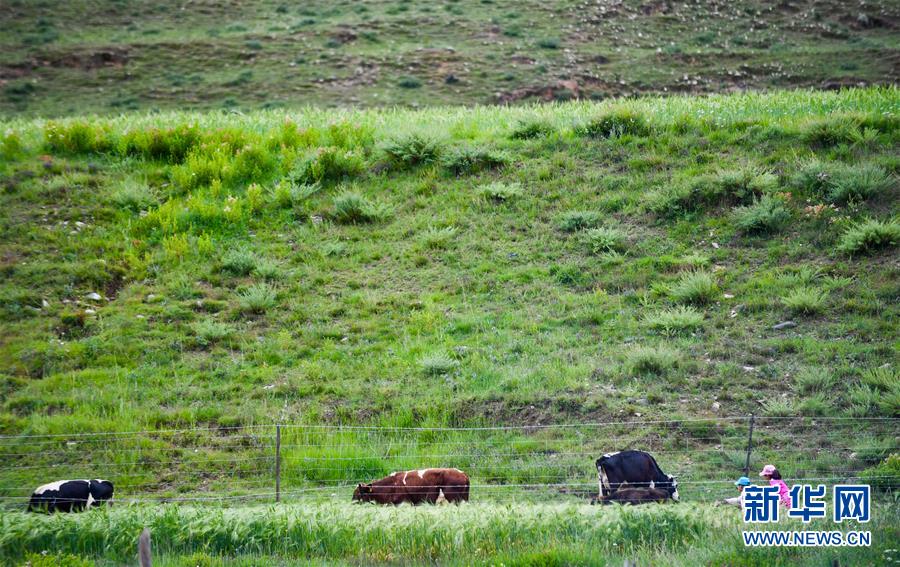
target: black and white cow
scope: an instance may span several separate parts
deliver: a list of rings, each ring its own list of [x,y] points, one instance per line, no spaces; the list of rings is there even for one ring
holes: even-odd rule
[[[43,485],[34,490],[28,506],[28,511],[65,512],[81,511],[87,508],[103,504],[112,499],[114,490],[113,484],[109,481],[98,479],[90,480],[62,480]]]
[[[652,455],[643,451],[627,450],[604,455],[596,461],[599,479],[599,498],[603,500],[605,488],[609,493],[616,492],[624,483],[630,487],[645,488],[654,488],[667,491],[673,500],[678,500],[677,482],[674,476],[665,474],[661,469]]]

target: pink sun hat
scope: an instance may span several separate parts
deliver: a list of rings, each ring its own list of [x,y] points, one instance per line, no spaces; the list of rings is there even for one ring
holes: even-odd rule
[[[769,464],[764,466],[763,470],[759,473],[759,476],[762,477],[771,475],[776,471],[776,467],[773,465]]]

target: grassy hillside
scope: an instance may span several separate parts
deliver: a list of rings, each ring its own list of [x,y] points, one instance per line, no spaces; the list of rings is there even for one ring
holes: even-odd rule
[[[583,2],[579,0],[505,3],[488,0],[457,0],[439,5],[420,2],[362,2],[254,0],[242,2],[82,0],[61,3],[44,0],[9,0],[0,16],[0,114],[60,115],[89,112],[117,113],[127,109],[294,108],[306,106],[467,104],[541,99],[602,98],[640,93],[690,93],[756,89],[894,84],[898,79],[897,29],[900,7],[894,2],[789,1],[697,2],[668,1]]]
[[[729,476],[743,467],[746,414],[797,418],[760,424],[757,443],[796,478],[852,474],[897,449],[896,422],[876,420],[900,415],[898,364],[898,154],[900,93],[893,87],[824,93],[804,91],[502,108],[360,111],[133,114],[109,119],[17,120],[1,124],[0,259],[0,432],[60,437],[3,439],[2,495],[12,497],[59,473],[112,477],[125,495],[271,488],[272,430],[227,430],[275,422],[413,427],[545,424],[717,418],[721,421],[582,430],[458,434],[412,433],[403,438],[298,429],[285,433],[287,488],[351,484],[400,467],[433,466],[447,443],[457,448],[445,465],[477,468],[478,483],[592,482],[592,454],[631,445],[659,450],[665,466],[700,483]],[[150,430],[140,438],[70,438],[71,433]],[[331,468],[307,468],[309,460],[326,459]]]

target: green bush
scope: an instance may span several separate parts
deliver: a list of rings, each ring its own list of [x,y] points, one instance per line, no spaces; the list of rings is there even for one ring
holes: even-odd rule
[[[478,187],[478,193],[481,197],[492,201],[499,202],[512,201],[522,195],[522,186],[518,183],[507,183],[498,181]]]
[[[400,77],[397,83],[399,87],[407,89],[414,89],[422,87],[422,81],[416,77],[408,76]]]
[[[230,337],[233,334],[234,330],[230,325],[210,319],[206,319],[193,324],[191,327],[198,345],[205,347],[219,342]]]
[[[386,207],[382,205],[374,203],[356,192],[346,191],[334,197],[332,217],[336,222],[343,224],[360,224],[377,222],[382,220],[388,216],[388,211]]]
[[[644,320],[646,325],[653,329],[661,332],[666,335],[675,335],[684,332],[694,331],[702,326],[704,317],[703,313],[692,307],[688,306],[675,306],[677,307],[662,310],[656,313],[647,315]]]
[[[290,177],[296,184],[303,184],[336,183],[358,175],[365,169],[365,163],[361,155],[355,151],[331,146],[318,149],[298,161],[292,170]]]
[[[435,140],[414,134],[404,138],[393,140],[386,145],[383,150],[389,164],[396,169],[409,169],[437,162],[441,152],[441,144]]]
[[[862,164],[858,165],[842,165],[832,170],[830,177],[827,181],[827,196],[830,202],[842,204],[854,201],[864,201],[878,194],[888,188],[891,184],[891,176],[881,167],[871,164]]]
[[[458,232],[458,229],[454,226],[440,228],[436,227],[431,227],[424,231],[419,240],[425,248],[432,249],[443,249],[448,248]]]
[[[431,376],[441,375],[450,373],[459,366],[459,362],[444,353],[437,353],[423,357],[419,362],[420,366],[425,374]]]
[[[251,274],[257,266],[257,257],[251,250],[244,248],[238,248],[226,252],[222,258],[219,267],[220,271],[236,276],[246,276]]]
[[[826,291],[808,287],[801,287],[790,292],[781,298],[782,303],[794,314],[815,314],[823,311],[828,298],[828,292]]]
[[[696,271],[683,274],[679,280],[670,288],[670,297],[675,301],[679,303],[695,304],[700,305],[709,303],[715,299],[718,294],[718,287],[715,279],[710,273],[702,271]]]
[[[900,453],[894,453],[889,456],[881,463],[874,467],[871,467],[863,471],[860,475],[861,481],[874,487],[887,490],[894,489],[900,484]]]
[[[511,133],[509,138],[519,140],[532,139],[549,135],[555,131],[552,125],[544,121],[534,120],[519,123]]]
[[[181,125],[168,129],[153,128],[132,130],[125,133],[119,141],[119,152],[125,155],[134,155],[149,159],[162,160],[172,163],[179,163],[183,161],[194,147],[201,142],[201,134],[199,128],[193,125]]]
[[[267,284],[263,283],[258,283],[250,286],[238,295],[238,304],[242,312],[249,313],[262,313],[274,306],[276,303],[277,294],[275,289]]]
[[[463,146],[454,149],[445,155],[442,161],[442,165],[449,173],[457,176],[477,173],[481,171],[503,167],[509,163],[509,157],[505,154],[490,149],[468,146]]]
[[[114,190],[112,197],[112,201],[117,207],[131,211],[136,213],[147,210],[158,203],[156,197],[145,181],[140,181],[129,178],[124,180],[120,186]]]
[[[900,239],[900,222],[894,220],[884,221],[869,219],[849,227],[841,237],[838,247],[839,251],[849,255],[859,255],[870,254],[882,249],[896,247]]]
[[[74,555],[62,552],[58,553],[45,552],[43,553],[30,553],[26,554],[24,562],[19,565],[22,567],[93,567],[96,565],[94,561]]]
[[[626,355],[625,364],[626,368],[631,375],[636,376],[650,375],[661,376],[666,374],[673,369],[677,367],[680,361],[680,356],[678,352],[665,347],[660,346],[658,347],[637,347],[632,350]]]
[[[791,213],[783,199],[765,195],[750,205],[736,208],[733,212],[734,224],[739,231],[748,234],[762,234],[776,232],[785,226],[791,218]]]
[[[637,111],[625,108],[609,110],[603,114],[576,128],[576,134],[594,138],[606,138],[616,136],[629,135],[641,137],[650,135],[651,129],[644,115]]]
[[[607,227],[598,227],[585,230],[582,237],[584,243],[593,254],[597,254],[611,252],[624,252],[627,247],[627,236],[623,231],[617,228]]]
[[[816,147],[828,147],[843,144],[851,144],[860,135],[860,123],[852,117],[837,115],[827,117],[813,119],[803,126],[801,133],[802,139],[807,143]]]
[[[564,232],[574,232],[591,228],[595,228],[602,224],[604,216],[599,213],[591,211],[571,211],[562,215],[558,223],[558,228]]]
[[[47,123],[44,129],[45,143],[48,149],[53,152],[77,154],[82,153],[105,153],[114,149],[110,134],[104,127],[92,125],[86,122],[76,121],[65,124],[51,121]]]

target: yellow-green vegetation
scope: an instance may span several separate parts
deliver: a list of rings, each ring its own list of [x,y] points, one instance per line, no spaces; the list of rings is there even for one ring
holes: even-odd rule
[[[111,0],[72,0],[65,2],[6,0],[0,24],[0,115],[62,116],[90,112],[114,114],[129,110],[302,108],[306,106],[410,106],[583,99],[599,100],[636,94],[701,93],[807,87],[827,89],[898,82],[896,27],[900,14],[897,2],[874,0],[861,5],[838,0],[707,2],[626,0],[612,4],[575,0],[502,2],[491,0],[455,0],[441,4],[390,0],[363,3],[342,0],[207,2]],[[867,145],[875,132],[827,126],[807,132],[806,140],[818,144],[852,137]],[[625,128],[635,133],[646,126],[640,118],[621,113],[616,119],[592,121],[584,131],[597,134]],[[543,135],[542,123],[525,120],[515,135],[526,138]]]
[[[103,565],[134,562],[136,536],[147,526],[152,532],[155,564],[184,566],[277,564],[282,565],[345,564],[558,565],[620,564],[626,559],[648,564],[689,565],[775,564],[818,565],[834,561],[850,565],[883,564],[898,538],[897,505],[875,506],[872,521],[863,528],[872,532],[872,547],[855,548],[744,548],[740,533],[743,528],[737,509],[688,504],[656,505],[633,509],[614,506],[464,504],[458,507],[388,507],[328,503],[312,505],[223,509],[166,506],[152,509],[126,508],[55,517],[9,513],[0,518],[0,557],[14,562],[50,549],[49,561],[32,564],[81,567],[89,562],[78,557],[99,558]],[[777,526],[781,530],[810,528],[797,520],[783,519]],[[842,525],[834,529],[858,529]]]

